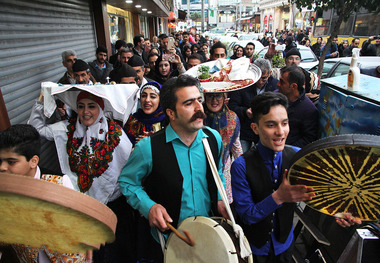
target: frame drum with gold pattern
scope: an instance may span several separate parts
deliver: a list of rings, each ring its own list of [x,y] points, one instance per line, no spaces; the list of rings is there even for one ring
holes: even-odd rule
[[[231,221],[218,217],[207,218],[207,217],[198,216],[196,217],[191,217],[184,220],[179,224],[178,229],[180,232],[186,229],[194,240],[195,244],[194,246],[190,246],[173,233],[169,237],[165,247],[164,262],[169,263],[175,262],[188,263],[192,262],[203,263],[218,263],[222,262],[229,263],[252,263],[253,259],[252,255],[245,259],[240,258],[240,253],[239,240],[236,238],[233,230]],[[247,239],[244,241],[248,243]]]
[[[47,245],[49,249],[62,253],[69,253],[84,252],[95,248],[99,248],[102,243],[113,241],[117,221],[116,216],[107,206],[92,198],[81,193],[57,184],[20,175],[0,173],[0,242],[12,244],[20,244],[27,245],[38,248],[43,245]]]
[[[309,186],[314,188],[316,194],[311,201],[305,203],[314,209],[331,216],[342,217],[345,213],[349,213],[353,216],[364,221],[375,221],[380,219],[380,136],[355,134],[324,138],[306,146],[295,155],[288,175],[289,181],[292,185],[300,184]]]

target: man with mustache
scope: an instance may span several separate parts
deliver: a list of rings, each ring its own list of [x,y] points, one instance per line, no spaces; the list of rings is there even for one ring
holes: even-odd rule
[[[146,224],[152,226],[152,233],[157,241],[157,229],[166,236],[168,229],[166,221],[171,223],[175,227],[186,218],[194,216],[204,216],[221,215],[228,218],[223,202],[219,200],[217,190],[207,160],[201,138],[207,138],[215,161],[218,167],[219,175],[224,183],[221,159],[223,145],[219,132],[203,126],[203,119],[206,117],[203,110],[201,94],[199,90],[200,85],[198,80],[188,75],[183,75],[167,80],[160,92],[160,101],[162,109],[169,121],[168,127],[138,142],[129,160],[123,169],[119,179],[120,189],[127,198],[128,203],[137,210],[147,219]],[[144,256],[161,263],[163,257],[160,245],[156,241],[151,248],[144,249],[152,254]]]
[[[91,74],[89,64],[84,61],[79,59],[73,64],[72,68],[74,75],[76,83],[77,84],[93,84],[93,83],[95,80]]]
[[[96,60],[93,60],[95,61],[89,63],[91,73],[97,82],[99,82],[103,84],[107,83],[107,76],[108,78],[110,73],[113,69],[113,66],[107,60],[107,51],[106,47],[102,46],[99,46],[96,50]]]

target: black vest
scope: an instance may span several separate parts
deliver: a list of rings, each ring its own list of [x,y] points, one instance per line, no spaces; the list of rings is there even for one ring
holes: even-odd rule
[[[181,173],[172,143],[166,143],[166,139],[165,128],[151,136],[151,144],[153,165],[151,174],[146,179],[143,183],[145,190],[150,198],[157,203],[163,205],[173,220],[172,226],[177,227],[180,213],[183,182],[183,177]],[[210,196],[212,213],[217,214],[217,188],[207,161],[207,170],[206,174],[208,189]],[[207,128],[203,128],[203,132],[208,135],[208,140],[215,162],[218,163],[218,146],[216,138]]]
[[[271,232],[273,231],[273,216],[276,212],[276,225],[275,234],[276,238],[279,242],[284,243],[292,229],[293,216],[295,205],[295,203],[282,203],[284,204],[272,214],[268,216],[260,222],[255,224],[249,225],[242,224],[242,227],[246,236],[250,243],[254,244],[255,247],[259,248],[266,244],[270,239]],[[273,189],[273,184],[270,178],[270,175],[256,147],[254,147],[243,155],[246,163],[246,168],[247,178],[252,194],[253,202],[258,203],[273,193],[277,189]],[[286,146],[282,152],[282,161],[281,174],[278,185],[280,185],[282,181],[284,170],[289,169],[290,161],[296,152],[294,150],[291,146]]]

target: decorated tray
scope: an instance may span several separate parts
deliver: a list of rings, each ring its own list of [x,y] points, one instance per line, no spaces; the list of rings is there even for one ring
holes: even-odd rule
[[[380,136],[354,134],[331,137],[319,140],[306,146],[295,155],[289,173],[289,180],[292,185],[299,184],[310,186],[314,188],[316,196],[310,201],[305,203],[314,209],[331,216],[341,217],[348,213],[355,217],[365,221],[375,221],[380,219]]]
[[[188,71],[184,73],[190,75],[199,79],[204,92],[212,93],[225,92],[229,92],[239,90],[247,87],[255,83],[260,79],[261,75],[261,71],[256,65],[249,63],[249,59],[244,57],[235,60],[221,59],[200,64],[188,70]],[[203,71],[201,71],[204,67],[209,67],[209,76],[201,77]]]
[[[69,253],[84,252],[95,248],[99,248],[100,244],[113,241],[117,220],[115,215],[108,207],[94,199],[81,193],[53,183],[24,176],[4,173],[0,173],[0,242],[12,244],[23,244],[38,248],[43,245],[47,245],[49,249],[63,253]]]

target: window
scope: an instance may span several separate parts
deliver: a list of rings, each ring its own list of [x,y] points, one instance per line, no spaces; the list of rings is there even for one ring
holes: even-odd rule
[[[331,18],[331,10],[326,10],[328,11],[323,11],[323,13],[319,12],[317,14],[317,20],[315,25],[314,34],[316,36],[324,36],[329,34],[329,30]]]
[[[344,63],[340,64],[339,64],[337,68],[336,68],[331,76],[332,77],[344,75],[347,75],[348,73],[348,72],[350,65],[346,64],[342,64]]]
[[[327,78],[327,75],[329,72],[334,66],[336,64],[335,61],[331,62],[325,61],[324,65],[323,63],[322,75],[321,77],[322,79]],[[317,69],[315,73],[317,73],[318,69],[318,66],[316,66]]]
[[[338,35],[350,36],[351,34],[353,24],[354,20],[354,16],[353,15],[349,17],[349,18],[346,22],[344,21],[343,20],[338,31]],[[338,16],[334,16],[334,17],[332,20],[331,28],[330,33],[331,35],[331,32],[335,25],[338,18]]]
[[[310,50],[312,49],[299,49],[299,50],[301,54],[301,62],[312,62],[317,61],[317,59],[314,55],[314,53]]]
[[[358,14],[355,23],[353,35],[356,36],[368,36],[377,35],[380,30],[380,17],[379,15],[371,14],[372,15],[366,14]]]

